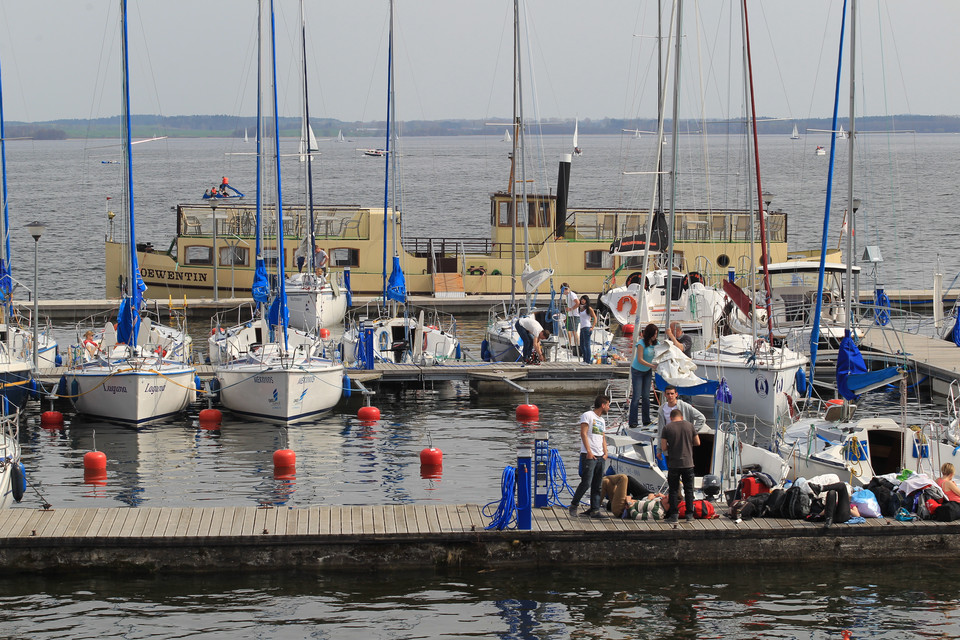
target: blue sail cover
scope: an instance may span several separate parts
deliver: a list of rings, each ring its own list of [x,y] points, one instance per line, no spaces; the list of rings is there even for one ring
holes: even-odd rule
[[[117,330],[117,342],[121,344],[136,345],[136,337],[139,330],[141,318],[138,310],[130,297],[124,297],[121,302],[118,313]]]
[[[404,275],[400,265],[400,261],[398,256],[394,256],[392,271],[387,284],[386,296],[388,300],[393,300],[401,303],[406,301],[406,288]]]
[[[847,331],[841,343],[837,359],[836,379],[838,392],[845,400],[854,400],[867,391],[883,386],[902,377],[898,367],[894,366],[875,371],[869,371],[859,350]]]
[[[264,261],[259,255],[256,260],[254,277],[252,287],[252,296],[258,304],[266,304],[269,299],[269,284],[268,277]]]
[[[12,279],[8,261],[0,260],[0,303],[5,304],[10,302],[12,294]]]
[[[690,396],[699,395],[713,395],[717,392],[718,384],[716,381],[708,381],[702,384],[691,386],[677,386],[678,395]],[[658,374],[655,373],[655,385],[658,390],[663,391],[669,383]]]
[[[950,339],[958,346],[960,346],[960,314],[958,314],[952,331],[950,335],[951,337]]]
[[[288,307],[285,303],[282,295],[278,295],[273,300],[268,311],[268,322],[270,326],[283,325],[285,329],[289,322],[289,312]],[[282,324],[281,321],[281,312],[282,314]]]

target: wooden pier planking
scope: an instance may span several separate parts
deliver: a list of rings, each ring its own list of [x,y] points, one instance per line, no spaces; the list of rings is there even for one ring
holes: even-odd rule
[[[859,525],[840,524],[827,529],[819,524],[783,519],[753,519],[737,523],[725,517],[669,525],[661,521],[634,521],[611,517],[602,519],[574,517],[561,508],[534,509],[531,531],[486,531],[480,505],[403,504],[362,506],[285,508],[229,507],[197,508],[117,507],[44,510],[8,509],[0,520],[0,564],[13,570],[53,570],[61,567],[98,566],[108,569],[144,567],[154,570],[170,567],[178,570],[240,568],[268,562],[272,556],[283,566],[300,567],[304,561],[362,570],[386,559],[395,567],[429,556],[437,563],[550,563],[562,560],[583,564],[593,562],[582,553],[583,545],[602,545],[608,555],[618,545],[644,544],[644,555],[622,550],[621,562],[644,564],[652,554],[676,561],[677,550],[701,550],[708,555],[722,551],[727,562],[755,562],[749,551],[762,539],[770,549],[767,562],[814,561],[806,554],[819,553],[819,560],[888,561],[891,548],[900,556],[953,558],[960,550],[960,523],[902,522],[891,519],[870,519]]]

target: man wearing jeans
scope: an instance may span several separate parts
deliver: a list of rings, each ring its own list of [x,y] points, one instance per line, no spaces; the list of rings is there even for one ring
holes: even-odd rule
[[[676,524],[679,520],[679,486],[682,478],[686,508],[685,520],[690,521],[694,520],[694,476],[693,447],[700,445],[700,439],[692,423],[685,421],[681,409],[674,409],[671,413],[671,421],[664,428],[661,437],[661,449],[667,457],[668,469],[667,479],[668,483],[669,505],[666,524]]]
[[[581,515],[597,518],[606,518],[600,509],[602,482],[605,463],[607,459],[607,447],[604,435],[605,427],[605,417],[610,407],[610,398],[605,395],[598,395],[595,400],[593,410],[583,413],[580,418],[580,431],[581,441],[579,471],[581,480],[573,496],[569,510],[570,515],[576,515],[579,502],[589,487],[590,490],[590,508]]]

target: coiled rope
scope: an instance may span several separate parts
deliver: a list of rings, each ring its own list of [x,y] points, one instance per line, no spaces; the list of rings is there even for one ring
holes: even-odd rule
[[[490,524],[485,527],[486,530],[512,528],[516,526],[516,501],[515,497],[516,489],[516,467],[506,466],[503,472],[501,482],[501,488],[502,496],[499,502],[491,502],[483,507],[482,512],[484,516],[492,519]],[[494,504],[498,505],[494,513],[490,514],[490,507]]]

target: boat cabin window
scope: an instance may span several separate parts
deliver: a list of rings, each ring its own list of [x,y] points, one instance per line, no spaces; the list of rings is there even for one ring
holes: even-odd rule
[[[277,265],[277,251],[274,247],[269,249],[265,248],[264,247],[263,252],[264,263],[265,267],[270,268],[276,269]]]
[[[184,247],[184,262],[188,265],[197,265],[212,264],[213,258],[213,250],[211,246],[194,245]]]
[[[550,200],[528,200],[527,204],[528,214],[527,223],[529,227],[548,227],[551,225],[550,204]],[[513,223],[513,219],[512,212],[513,206],[513,201],[494,201],[494,224],[501,227],[510,227]],[[518,199],[518,206],[522,207],[524,205]],[[518,225],[522,226],[523,221],[518,219]]]
[[[584,251],[584,265],[585,269],[611,269],[613,264],[613,259],[609,251],[605,250]]]
[[[330,250],[331,261],[332,267],[359,267],[359,250],[351,248],[334,248]]]
[[[220,266],[249,266],[249,255],[250,251],[247,247],[239,246],[233,247],[219,247],[219,261]]]

